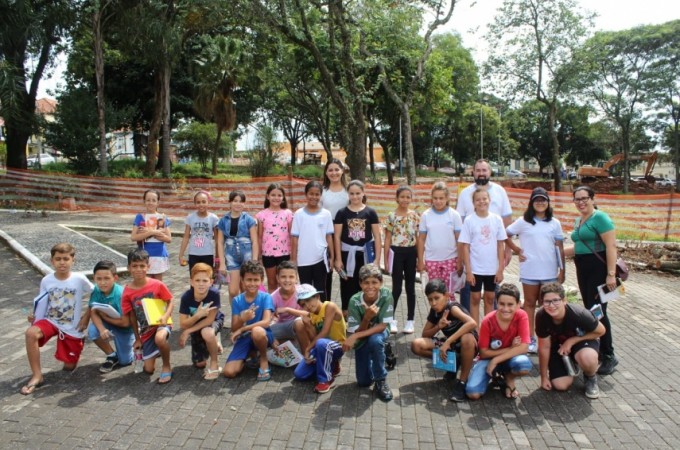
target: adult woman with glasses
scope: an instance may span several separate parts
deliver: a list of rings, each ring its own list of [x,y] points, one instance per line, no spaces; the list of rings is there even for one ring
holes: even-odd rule
[[[524,302],[523,309],[527,312],[531,334],[531,342],[528,348],[529,353],[537,353],[537,341],[534,335],[534,320],[536,305],[541,286],[556,281],[563,284],[565,275],[564,268],[564,258],[563,233],[560,222],[554,217],[548,193],[543,187],[537,187],[532,192],[528,206],[523,216],[514,221],[506,230],[508,237],[506,243],[520,259],[520,280],[522,284],[524,296]],[[521,249],[511,240],[514,235],[518,235]]]
[[[573,200],[580,215],[576,220],[571,238],[574,243],[573,247],[565,248],[565,255],[574,257],[579,288],[585,307],[589,309],[600,303],[603,315],[600,320],[607,330],[600,340],[600,351],[599,356],[601,363],[597,373],[601,375],[610,375],[618,364],[614,351],[610,321],[607,312],[607,303],[601,304],[598,292],[598,286],[605,284],[611,291],[617,287],[616,272],[616,265],[617,255],[615,226],[609,216],[604,212],[597,209],[594,203],[595,191],[587,186],[579,186],[573,192]]]

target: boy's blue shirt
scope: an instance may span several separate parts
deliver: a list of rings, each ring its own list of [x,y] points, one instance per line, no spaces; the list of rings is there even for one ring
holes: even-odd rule
[[[107,304],[111,306],[122,315],[123,315],[121,306],[123,287],[117,283],[114,283],[111,291],[108,295],[104,295],[97,285],[95,285],[92,293],[89,298],[88,307],[91,307],[93,302],[98,303]],[[132,327],[115,327],[123,331],[133,333]]]
[[[246,302],[245,292],[240,294],[236,297],[234,299],[232,303],[232,315],[238,315],[242,312],[248,309],[253,305],[257,305],[258,307],[255,312],[255,317],[245,324],[248,325],[261,321],[265,310],[269,310],[273,312],[274,310],[273,300],[270,294],[259,291],[253,302]],[[269,329],[269,325],[265,328]]]

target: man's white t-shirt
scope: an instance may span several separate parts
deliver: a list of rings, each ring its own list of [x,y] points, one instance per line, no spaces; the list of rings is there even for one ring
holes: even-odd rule
[[[553,217],[550,221],[535,219],[535,226],[528,222],[522,217],[514,221],[507,229],[508,236],[518,235],[521,247],[526,260],[520,263],[520,278],[531,280],[551,280],[557,278],[560,262],[555,243],[564,239],[560,221]]]
[[[457,244],[454,233],[460,232],[462,227],[462,220],[459,214],[453,209],[447,206],[446,209],[440,212],[432,208],[427,209],[422,215],[419,228],[419,232],[426,235],[424,258],[427,261],[446,261],[457,257]]]
[[[297,266],[308,266],[316,264],[325,259],[326,251],[328,246],[326,236],[334,234],[334,228],[331,213],[327,210],[322,208],[318,211],[313,213],[308,212],[304,207],[297,210],[294,215],[291,230],[291,236],[298,237]]]
[[[488,191],[490,199],[489,212],[497,215],[503,218],[512,216],[512,208],[507,193],[504,188],[496,183],[490,181],[488,184]],[[474,206],[472,198],[473,193],[478,189],[477,185],[473,183],[465,188],[461,191],[457,201],[457,211],[460,215],[463,221],[474,213]]]
[[[490,213],[484,218],[479,217],[475,212],[463,222],[463,226],[459,238],[460,243],[470,244],[470,261],[472,273],[476,275],[495,275],[498,269],[498,258],[497,245],[498,241],[504,241],[507,237],[506,231],[501,218],[497,214]]]

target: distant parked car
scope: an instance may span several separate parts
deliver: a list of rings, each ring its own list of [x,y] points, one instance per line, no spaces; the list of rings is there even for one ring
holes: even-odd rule
[[[520,171],[519,170],[511,169],[506,172],[506,176],[509,178],[526,178],[526,175]]]
[[[577,179],[578,176],[576,171],[574,170],[570,170],[567,175],[568,179],[571,180]]]
[[[440,167],[438,170],[438,172],[451,175],[455,175],[457,170],[451,167]]]
[[[654,183],[658,186],[665,187],[670,187],[675,185],[674,181],[671,180],[665,177],[661,177],[663,178],[657,178]]]
[[[46,153],[42,153],[40,154],[32,155],[27,158],[27,167],[38,167],[38,165],[43,166],[47,164],[55,163],[56,161],[54,157]]]

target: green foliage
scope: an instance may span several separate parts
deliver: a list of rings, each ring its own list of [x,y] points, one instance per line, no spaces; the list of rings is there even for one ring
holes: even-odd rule
[[[274,131],[272,127],[266,124],[258,127],[255,145],[254,149],[248,153],[248,158],[250,161],[250,172],[253,177],[264,177],[268,175],[275,162],[273,155],[274,135]]]
[[[302,166],[295,166],[293,170],[294,176],[301,178],[323,180],[323,166],[304,165]]]
[[[225,156],[233,144],[227,135],[221,135],[219,144],[217,141],[217,130],[214,124],[202,123],[196,121],[185,124],[181,127],[174,136],[175,141],[179,142],[176,155],[180,158],[187,158],[197,160],[201,167],[201,171],[205,173],[207,170],[207,163],[211,159],[216,144],[218,144],[217,150],[218,156]]]
[[[7,156],[7,147],[5,142],[0,141],[0,164],[5,165]]]

